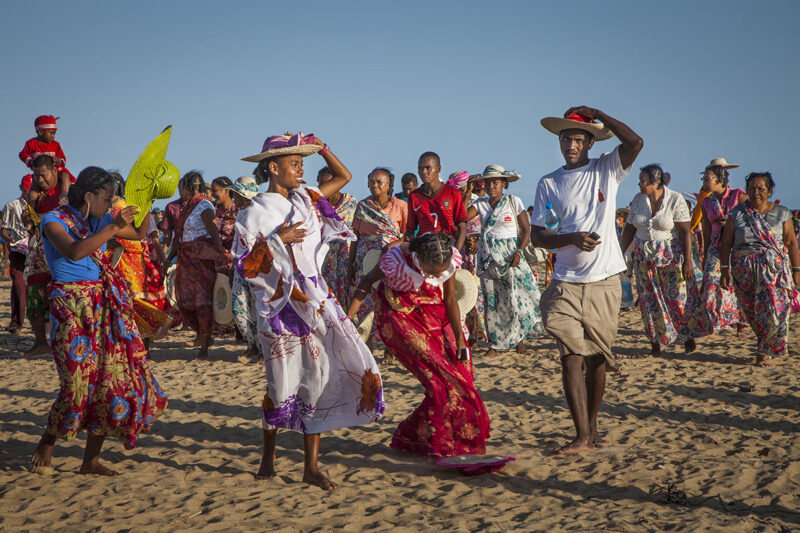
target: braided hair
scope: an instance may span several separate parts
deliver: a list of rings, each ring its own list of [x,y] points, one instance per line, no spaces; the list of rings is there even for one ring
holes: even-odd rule
[[[427,233],[416,237],[411,240],[409,246],[409,250],[416,253],[419,260],[434,265],[442,265],[450,262],[452,255],[452,246],[450,237],[443,233],[439,232],[437,233]]]

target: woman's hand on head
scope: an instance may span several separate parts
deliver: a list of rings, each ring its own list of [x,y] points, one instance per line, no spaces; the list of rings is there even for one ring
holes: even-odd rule
[[[287,222],[285,222],[278,227],[277,234],[278,236],[284,244],[288,244],[302,242],[307,234],[307,231],[301,227],[302,221],[291,225]]]
[[[135,217],[139,210],[137,206],[127,206],[122,208],[115,218],[113,219],[112,223],[115,227],[117,231],[121,230],[125,228],[129,225],[133,223]]]

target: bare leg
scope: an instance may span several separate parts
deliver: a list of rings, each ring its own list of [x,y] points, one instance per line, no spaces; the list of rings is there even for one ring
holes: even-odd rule
[[[304,434],[305,462],[303,481],[310,484],[315,485],[325,490],[332,490],[337,486],[321,473],[318,468],[318,459],[320,439],[320,434]]]
[[[79,473],[82,474],[91,474],[109,476],[115,476],[119,473],[110,469],[99,463],[99,457],[104,441],[105,436],[96,436],[88,435],[83,461]]]
[[[200,348],[195,360],[206,360],[208,357],[208,350],[211,343],[211,335],[198,336]]]
[[[590,430],[592,435],[592,442],[595,446],[599,443],[600,439],[597,429],[597,418],[605,389],[606,377],[606,363],[605,358],[601,355],[594,356],[585,358],[586,368],[585,380],[587,392],[587,404]]]
[[[38,318],[31,322],[31,327],[35,337],[35,343],[31,348],[21,354],[24,357],[28,357],[34,355],[50,353],[50,347],[45,334],[45,322],[44,318]]]
[[[557,453],[562,454],[585,452],[594,450],[592,431],[590,425],[586,382],[583,375],[584,356],[571,354],[562,357],[562,377],[564,390],[568,406],[570,410],[577,433],[576,439],[569,444],[556,450]]]
[[[747,324],[741,323],[737,323],[737,335],[736,333],[737,338],[741,339],[745,339],[747,336],[746,334]]]
[[[264,445],[261,464],[259,469],[255,477],[259,480],[262,480],[270,478],[276,475],[274,467],[276,444],[277,429],[270,430],[263,430],[263,437]]]
[[[31,458],[31,464],[36,467],[39,466],[50,466],[52,454],[54,447],[56,437],[45,430]]]
[[[696,349],[696,341],[693,339],[688,339],[684,344],[685,353],[689,354],[690,353],[694,352]]]

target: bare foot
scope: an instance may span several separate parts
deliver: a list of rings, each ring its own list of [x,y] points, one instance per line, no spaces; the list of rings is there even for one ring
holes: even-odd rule
[[[742,324],[737,324],[737,332],[736,334],[737,338],[741,339],[745,339],[746,337],[746,325]]]
[[[767,368],[771,368],[775,366],[770,361],[771,357],[767,355],[759,354],[756,356],[756,360],[754,364],[756,367]]]
[[[333,490],[337,486],[320,472],[319,471],[313,472],[308,471],[304,471],[303,482],[320,487],[324,490]]]
[[[596,450],[595,445],[590,442],[582,441],[577,439],[569,444],[559,448],[555,450],[555,454],[562,455],[578,453],[590,452]]]
[[[694,339],[688,339],[684,344],[685,353],[689,354],[690,353],[694,352],[696,349],[696,343]]]
[[[262,460],[260,467],[258,471],[255,475],[255,480],[265,480],[274,477],[276,474],[273,463]]]
[[[498,356],[498,352],[494,349],[490,349],[485,353],[485,357],[489,358],[493,358]]]
[[[45,431],[42,436],[31,458],[31,463],[34,467],[45,466],[50,466],[55,442],[55,436]]]
[[[48,343],[43,341],[44,342],[38,342],[32,346],[29,350],[21,353],[21,357],[29,357],[34,355],[45,354],[50,353],[50,347]]]
[[[204,361],[208,359],[208,347],[201,347],[198,352],[195,358],[194,357],[194,361]]]
[[[651,355],[656,356],[660,355],[661,353],[661,348],[659,343],[651,343]]]
[[[263,355],[259,354],[257,361],[257,363],[262,363],[264,362],[264,358]]]
[[[523,341],[522,341],[517,345],[516,350],[516,354],[527,355],[528,351],[527,347]]]
[[[108,476],[116,476],[120,474],[115,471],[108,468],[101,464],[96,460],[82,463],[79,474],[86,474]]]
[[[195,337],[195,338],[189,341],[187,341],[183,344],[187,347],[195,347],[200,345],[199,335]]]

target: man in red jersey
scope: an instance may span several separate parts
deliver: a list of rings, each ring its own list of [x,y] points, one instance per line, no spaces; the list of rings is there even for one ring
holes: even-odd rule
[[[439,156],[433,152],[424,152],[418,160],[418,173],[423,185],[409,194],[406,233],[406,239],[410,240],[415,234],[421,235],[426,233],[441,232],[450,235],[454,242],[454,246],[460,251],[463,247],[467,233],[466,228],[467,216],[462,197],[461,191],[442,182],[439,177],[441,169]]]

